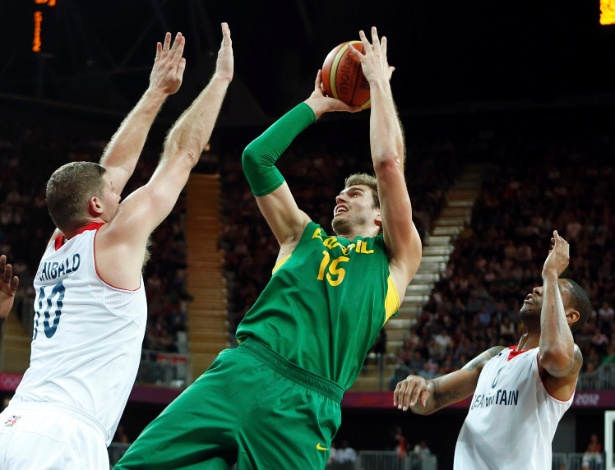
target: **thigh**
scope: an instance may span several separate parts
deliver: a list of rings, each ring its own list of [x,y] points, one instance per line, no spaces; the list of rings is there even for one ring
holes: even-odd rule
[[[294,468],[324,469],[329,455],[330,444],[341,422],[341,412],[339,403],[284,378],[273,372],[264,382],[271,390],[262,394],[259,406],[242,426],[238,458],[238,470],[255,469],[271,469]]]
[[[0,468],[8,470],[34,469],[41,470],[79,469],[92,470],[107,470],[109,466],[107,450],[102,433],[79,420],[56,412],[47,412],[40,410],[20,411],[0,416]]]
[[[150,423],[117,463],[114,469],[144,469],[217,468],[221,461],[234,463],[236,452],[236,431],[238,426],[237,415],[242,412],[234,403],[228,391],[233,388],[237,376],[241,374],[241,370],[236,368],[237,362],[235,350],[228,350],[221,353],[211,367],[164,410],[155,420]],[[208,462],[211,467],[204,466]]]

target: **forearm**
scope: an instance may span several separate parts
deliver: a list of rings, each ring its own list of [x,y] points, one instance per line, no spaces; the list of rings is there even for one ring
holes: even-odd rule
[[[379,166],[392,160],[395,161],[403,170],[405,150],[402,127],[397,112],[388,80],[383,80],[370,83],[371,100],[372,104],[370,123],[370,137],[372,157],[375,169],[377,170]]]
[[[188,109],[181,116],[171,130],[167,138],[164,158],[172,158],[187,154],[195,166],[201,154],[211,135],[230,82],[231,81],[227,79],[214,74],[210,82]]]
[[[541,313],[541,333],[539,342],[540,358],[541,365],[547,370],[556,374],[558,370],[566,370],[574,362],[574,339],[570,328],[568,324],[561,294],[558,284],[557,275],[548,274],[543,277],[543,303]]]
[[[315,122],[315,114],[311,107],[305,103],[301,103],[284,115],[272,125],[260,136],[247,146],[242,156],[242,167],[253,192],[257,196],[262,196],[268,194],[276,189],[283,183],[284,179],[275,166],[276,161],[300,133]]]
[[[152,124],[167,97],[166,93],[158,89],[148,88],[137,104],[127,116],[109,142],[100,161],[101,165],[108,169],[113,168],[122,169],[126,175],[126,182],[132,174],[137,163]],[[116,188],[119,184],[114,181]]]

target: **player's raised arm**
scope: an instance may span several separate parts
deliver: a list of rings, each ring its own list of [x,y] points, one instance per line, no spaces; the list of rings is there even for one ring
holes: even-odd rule
[[[153,229],[161,223],[171,211],[188,179],[191,170],[198,162],[204,147],[209,140],[234,71],[234,63],[231,37],[228,25],[223,22],[222,29],[223,37],[216,64],[216,69],[208,85],[174,124],[166,139],[161,159],[150,181],[130,195],[120,206],[114,219],[107,227],[103,227],[97,241],[97,248],[108,248],[108,258],[102,261],[97,253],[97,262],[101,265],[106,262],[108,272],[105,278],[113,284],[113,278],[122,286],[138,284],[142,265],[145,255],[146,242]],[[129,266],[130,276],[116,272],[117,260]]]
[[[363,73],[370,85],[371,102],[370,137],[373,164],[377,180],[380,199],[382,223],[385,243],[389,252],[392,278],[401,297],[404,293],[407,286],[418,269],[422,254],[422,247],[418,232],[412,220],[412,208],[404,174],[405,145],[403,133],[393,98],[390,81],[394,69],[387,63],[387,37],[380,39],[374,26],[371,31],[371,43],[361,30],[360,37],[364,47],[364,54],[353,47],[348,49],[361,61]]]
[[[126,183],[133,173],[145,143],[148,133],[155,118],[167,97],[177,92],[181,85],[186,62],[183,54],[185,39],[181,32],[177,34],[171,45],[171,33],[166,33],[163,45],[157,42],[154,64],[150,75],[149,86],[137,104],[124,120],[108,144],[101,159],[100,163],[107,171],[117,193],[120,195]]]
[[[297,205],[287,184],[275,164],[277,160],[299,134],[326,112],[341,111],[353,112],[360,111],[360,107],[351,107],[338,100],[326,97],[322,89],[320,69],[316,77],[314,90],[308,99],[294,108],[283,116],[245,148],[242,158],[242,166],[260,209],[281,247],[280,257],[292,250],[310,219]]]
[[[571,296],[570,291],[562,294],[559,277],[567,268],[569,261],[569,244],[554,230],[552,241],[553,245],[545,261],[542,272],[543,282],[543,288],[542,292],[543,300],[540,318],[539,365],[551,376],[544,381],[548,391],[558,398],[567,400],[575,389],[577,380],[583,361],[581,351],[575,343],[570,325],[576,323],[580,316],[579,311],[571,307],[565,309],[562,295]]]
[[[0,255],[0,327],[8,315],[13,305],[16,292],[19,282],[18,276],[13,276],[12,265],[7,263],[7,259],[6,255]]]
[[[397,384],[394,393],[394,406],[404,411],[409,409],[414,413],[424,415],[431,414],[454,403],[458,402],[472,395],[475,390],[484,365],[504,348],[499,346],[485,351],[467,364],[461,369],[431,380],[426,380],[422,377],[411,375]]]

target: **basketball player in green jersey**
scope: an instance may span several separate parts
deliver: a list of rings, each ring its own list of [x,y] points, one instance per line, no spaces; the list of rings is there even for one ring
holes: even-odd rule
[[[352,175],[336,199],[333,224],[336,235],[329,235],[298,208],[286,182],[273,164],[295,137],[327,111],[359,111],[323,94],[319,71],[312,96],[285,115],[245,149],[243,167],[261,211],[280,244],[280,252],[271,280],[237,329],[238,348],[223,351],[209,369],[148,426],[120,462],[118,468],[190,468],[225,469],[236,461],[238,469],[325,468],[329,453],[328,449],[341,421],[340,401],[360,372],[365,357],[387,319],[397,311],[406,288],[418,268],[421,257],[421,241],[412,220],[412,209],[404,177],[404,141],[389,82],[393,69],[387,64],[387,38],[380,40],[374,27],[371,43],[361,31],[360,36],[366,53],[355,52],[371,90],[370,138],[375,178],[367,175]]]

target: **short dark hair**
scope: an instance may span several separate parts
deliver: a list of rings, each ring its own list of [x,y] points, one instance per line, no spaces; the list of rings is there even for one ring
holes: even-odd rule
[[[593,309],[589,298],[586,292],[579,284],[572,280],[567,278],[562,278],[562,280],[566,281],[569,287],[568,290],[570,294],[569,299],[569,304],[565,307],[569,307],[579,312],[580,316],[578,321],[571,325],[572,332],[579,331],[587,321],[591,314]]]
[[[372,193],[373,198],[374,208],[380,209],[380,203],[379,199],[377,183],[377,179],[373,176],[366,173],[358,173],[350,175],[346,178],[345,183],[345,188],[352,186],[360,185],[364,185],[369,187]]]
[[[87,219],[87,204],[92,196],[102,197],[104,185],[103,176],[107,170],[97,163],[87,162],[71,162],[57,169],[51,176],[46,185],[46,200],[49,213],[55,224],[61,231],[68,231],[76,229],[83,225]]]

